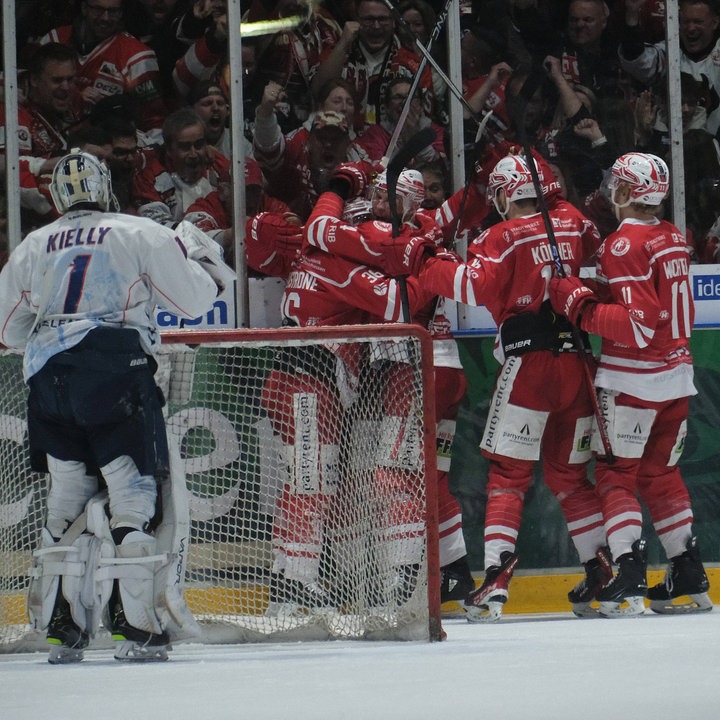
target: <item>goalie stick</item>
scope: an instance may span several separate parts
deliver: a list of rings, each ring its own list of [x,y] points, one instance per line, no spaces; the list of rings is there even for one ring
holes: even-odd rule
[[[537,198],[537,203],[542,216],[556,274],[563,279],[567,276],[561,260],[557,242],[549,212],[525,127],[525,113],[528,103],[540,85],[542,78],[542,70],[536,69],[529,74],[519,92],[515,121],[526,162],[530,171]],[[604,417],[600,408],[593,377],[590,371],[592,357],[586,348],[579,328],[570,322],[574,345],[583,362],[584,375],[593,406],[593,410],[605,455],[605,461],[612,464],[615,460]]]
[[[428,127],[421,130],[410,138],[401,149],[392,158],[388,163],[386,173],[388,200],[392,221],[392,238],[398,237],[401,221],[397,211],[396,198],[396,192],[398,177],[407,164],[421,151],[433,142],[436,136],[432,128]],[[404,277],[398,277],[404,322],[409,323],[411,322],[407,284]]]

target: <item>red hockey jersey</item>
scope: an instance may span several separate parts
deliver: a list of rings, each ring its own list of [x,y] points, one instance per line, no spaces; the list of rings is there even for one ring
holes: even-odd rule
[[[662,401],[696,394],[693,382],[692,358],[689,347],[689,339],[694,318],[694,308],[689,275],[689,248],[681,232],[668,221],[646,222],[634,219],[625,219],[616,231],[607,238],[598,252],[597,275],[602,299],[608,300],[590,307],[583,315],[582,328],[603,337],[600,364],[596,377],[596,386],[620,391],[649,401]]]
[[[145,131],[161,128],[167,111],[159,90],[159,69],[156,55],[152,49],[127,32],[119,32],[98,44],[89,54],[79,56],[77,68],[77,83],[81,91],[90,85],[106,96],[125,94],[133,96],[139,127]],[[41,39],[39,43],[57,42],[75,49],[72,25],[55,28]],[[85,107],[85,113],[89,114],[91,107]]]

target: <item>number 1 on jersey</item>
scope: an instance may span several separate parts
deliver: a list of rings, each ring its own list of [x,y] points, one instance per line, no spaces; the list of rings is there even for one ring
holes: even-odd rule
[[[80,300],[89,263],[92,255],[86,254],[75,256],[73,262],[63,309],[64,314],[72,314],[76,313]]]

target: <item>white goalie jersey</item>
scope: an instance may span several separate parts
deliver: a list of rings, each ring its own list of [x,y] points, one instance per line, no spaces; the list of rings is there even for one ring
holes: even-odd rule
[[[0,276],[0,342],[8,347],[25,348],[24,371],[26,380],[40,370],[50,357],[74,346],[96,327],[134,328],[138,330],[144,350],[151,355],[160,340],[154,319],[154,307],[158,305],[183,318],[195,318],[211,307],[217,292],[217,285],[200,264],[189,258],[190,253],[174,231],[145,218],[91,210],[70,211],[56,221],[29,234],[12,253]]]

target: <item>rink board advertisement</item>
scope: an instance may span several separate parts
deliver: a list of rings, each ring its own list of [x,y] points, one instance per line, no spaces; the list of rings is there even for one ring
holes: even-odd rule
[[[720,265],[692,265],[690,271],[690,277],[695,305],[695,328],[720,328]],[[487,335],[496,333],[496,326],[489,312],[484,306],[476,307],[458,305],[458,316],[456,334],[460,336],[469,335]],[[580,273],[582,277],[594,277],[594,269],[583,268]]]
[[[693,502],[694,524],[704,561],[720,563],[720,443],[717,436],[720,423],[720,265],[700,265],[692,267],[691,278],[695,303],[695,328],[691,339],[697,395],[691,398],[688,434],[680,466]],[[473,569],[483,568],[483,531],[487,476],[487,463],[480,453],[479,448],[498,365],[492,355],[495,327],[485,308],[459,308],[457,337],[468,382],[468,390],[458,417],[451,472],[451,486],[463,508],[464,530]],[[522,569],[576,567],[579,562],[557,502],[544,485],[537,466],[534,481],[526,497],[522,524],[517,545]],[[649,541],[649,564],[664,564],[666,560],[646,512],[643,532]],[[599,351],[598,339],[594,338],[593,346]]]

